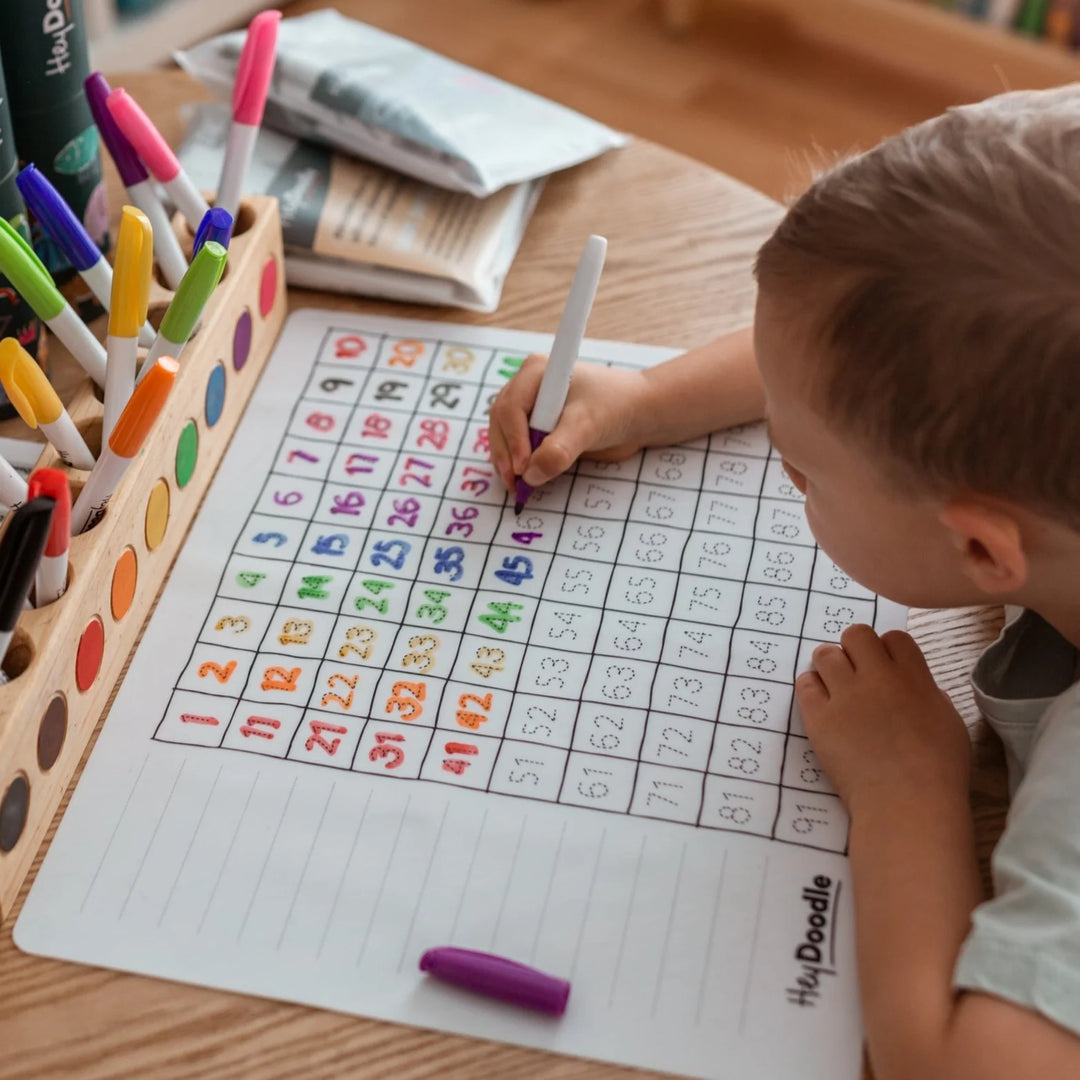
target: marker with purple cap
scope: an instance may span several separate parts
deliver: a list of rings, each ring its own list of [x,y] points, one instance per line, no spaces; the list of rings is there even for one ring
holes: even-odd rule
[[[420,958],[419,969],[436,978],[483,995],[526,1008],[558,1016],[565,1012],[571,988],[569,982],[525,965],[496,955],[455,947],[438,947],[426,951]]]

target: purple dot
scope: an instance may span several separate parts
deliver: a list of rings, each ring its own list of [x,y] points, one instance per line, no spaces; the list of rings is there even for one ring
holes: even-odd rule
[[[233,350],[233,363],[235,371],[240,371],[247,362],[251,343],[252,329],[252,321],[250,313],[245,309],[238,320],[234,331]]]

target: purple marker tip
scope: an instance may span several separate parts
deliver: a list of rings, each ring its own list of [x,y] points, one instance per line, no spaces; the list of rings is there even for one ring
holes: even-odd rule
[[[84,80],[84,88],[94,120],[101,137],[113,159],[125,187],[130,187],[148,179],[149,173],[130,142],[120,129],[105,102],[112,89],[101,72],[94,72]]]
[[[528,966],[491,954],[453,947],[441,947],[427,950],[420,959],[419,969],[438,979],[508,1003],[558,1016],[565,1012],[571,987],[569,981],[546,974]]]
[[[533,488],[518,477],[515,484],[515,516],[520,514],[532,493]],[[531,450],[535,451],[548,433],[529,427],[529,438]]]

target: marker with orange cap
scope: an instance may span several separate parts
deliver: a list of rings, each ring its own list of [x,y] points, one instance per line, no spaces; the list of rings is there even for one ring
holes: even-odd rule
[[[95,463],[94,457],[46,376],[37,363],[15,338],[8,337],[0,341],[0,381],[10,401],[24,421],[32,428],[39,428],[56,450],[65,463],[73,468],[92,469]]]
[[[108,504],[130,463],[135,458],[164,405],[179,369],[178,364],[169,357],[159,358],[132,394],[72,510],[71,517],[71,534],[78,535],[95,525],[103,517]]]
[[[124,206],[122,213],[113,272],[108,331],[106,342],[107,360],[102,439],[107,440],[134,389],[138,354],[139,330],[146,318],[153,261],[151,225],[146,215],[135,207]]]
[[[151,173],[166,189],[194,232],[198,227],[209,207],[181,166],[176,156],[156,127],[139,105],[123,88],[113,89],[106,100],[107,107],[120,128],[132,144]]]
[[[70,541],[70,514],[71,510],[70,487],[66,474],[60,470],[44,468],[33,471],[30,477],[28,487],[29,499],[39,495],[47,496],[55,500],[55,504],[48,537],[35,577],[35,607],[41,607],[60,598],[66,590],[67,584],[68,556]]]

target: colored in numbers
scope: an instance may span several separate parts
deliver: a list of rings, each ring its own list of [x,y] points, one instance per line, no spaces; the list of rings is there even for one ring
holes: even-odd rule
[[[180,713],[180,719],[182,723],[191,723],[199,725],[214,726],[218,726],[220,722],[217,717],[186,713]]]
[[[318,456],[308,453],[302,450],[295,449],[288,452],[287,456],[287,460],[290,464],[297,458],[313,464],[317,463],[321,460]]]
[[[277,504],[283,506],[292,506],[302,501],[303,497],[302,493],[298,491],[294,491],[286,492],[276,491],[273,496],[273,501]]]
[[[320,388],[326,393],[335,393],[340,387],[350,387],[354,385],[353,380],[334,378],[325,378],[319,384]]]
[[[333,581],[333,577],[329,575],[311,575],[301,578],[302,586],[297,593],[298,597],[302,599],[314,599],[321,600],[326,599],[331,595],[324,587]]]
[[[413,651],[406,654],[401,661],[405,667],[417,667],[421,673],[427,673],[435,663],[435,655],[440,645],[440,640],[434,636],[426,635],[418,635],[409,639],[408,648]]]
[[[422,419],[419,425],[420,433],[417,439],[417,446],[430,445],[438,451],[445,449],[449,438],[450,426],[446,420]]]
[[[419,606],[414,614],[418,618],[429,620],[437,625],[444,621],[449,612],[442,602],[451,596],[451,592],[440,590],[429,589],[424,591],[424,597],[429,602]]]
[[[391,760],[384,762],[384,767],[389,770],[400,766],[404,760],[404,750],[393,744],[404,741],[404,737],[401,733],[377,732],[375,736],[376,744],[369,752],[369,761],[374,762],[388,758]]]
[[[288,619],[284,622],[278,641],[283,645],[307,645],[314,630],[314,622],[307,620]]]
[[[389,432],[392,426],[392,421],[388,418],[377,413],[371,413],[365,417],[361,434],[361,438],[378,438],[385,439],[389,437]]]
[[[483,714],[491,711],[493,699],[492,692],[481,696],[467,692],[459,697],[458,708],[456,715],[456,721],[460,726],[476,730],[488,720],[488,716]],[[471,703],[475,703],[483,712],[479,712],[469,708]]]
[[[393,346],[392,354],[388,362],[388,366],[399,366],[407,368],[411,368],[419,357],[423,355],[425,348],[421,342],[409,339],[396,342]]]
[[[475,357],[471,349],[458,345],[449,346],[444,354],[445,360],[442,371],[457,374],[467,374],[473,365]]]
[[[531,560],[521,555],[503,558],[502,569],[495,571],[494,576],[512,586],[518,587],[525,581],[533,577],[533,565]]]
[[[339,683],[344,685],[349,689],[344,699],[337,693],[328,692],[322,696],[321,702],[324,709],[333,703],[343,710],[351,709],[359,675],[346,675],[335,673],[328,678],[328,686],[332,691]]]
[[[339,657],[345,658],[349,652],[354,652],[363,660],[370,659],[373,644],[377,637],[376,631],[371,627],[361,624],[354,624],[347,629],[345,634],[346,642],[338,649]]]
[[[274,718],[250,715],[247,719],[246,723],[240,727],[240,733],[245,737],[257,737],[270,740],[274,739],[274,732],[280,728],[281,722]],[[270,731],[260,729],[264,727],[270,727]]]
[[[464,570],[462,565],[465,553],[461,547],[456,546],[447,548],[437,548],[434,554],[435,563],[434,570],[437,574],[448,574],[452,583],[462,578]]]
[[[347,727],[331,724],[320,720],[314,719],[309,721],[311,733],[304,745],[309,753],[317,746],[331,756],[335,754],[341,742],[340,737],[335,737],[329,742],[323,738],[323,732],[329,732],[337,736],[347,734]]]
[[[347,458],[345,462],[344,469],[349,475],[364,474],[369,474],[374,471],[374,467],[380,459],[374,455],[358,453],[352,453]]]
[[[525,359],[524,357],[517,357],[505,356],[500,359],[501,366],[498,372],[499,377],[508,380],[521,369]]]
[[[262,532],[257,534],[252,538],[254,542],[262,544],[273,542],[275,547],[279,547],[288,542],[288,537],[284,534],[277,532]]]
[[[370,557],[371,565],[376,566],[387,564],[395,570],[401,570],[407,556],[411,550],[411,546],[408,542],[401,540],[383,540],[375,543]]]
[[[302,667],[287,669],[280,666],[273,666],[265,669],[260,685],[263,692],[276,691],[294,694],[297,690],[297,682],[302,672]]]
[[[515,542],[529,546],[534,540],[541,539],[544,534],[539,532],[514,532],[511,537]]]
[[[410,456],[405,462],[403,475],[398,480],[399,486],[405,486],[411,481],[425,487],[430,487],[432,483],[432,478],[430,474],[426,475],[415,470],[421,469],[430,470],[434,469],[434,463],[427,462]]]
[[[417,499],[411,498],[393,500],[394,513],[387,520],[388,527],[396,523],[400,523],[410,528],[416,528],[418,516],[422,506]]]
[[[335,418],[329,414],[317,412],[313,412],[306,417],[305,422],[307,425],[320,432],[327,432],[331,430],[335,427]]]
[[[477,648],[474,661],[470,663],[470,667],[479,677],[488,679],[496,672],[502,672],[505,668],[505,653],[502,649],[486,647]]]
[[[254,588],[266,577],[266,573],[251,571],[242,571],[237,573],[236,578],[238,584],[245,588]]]
[[[385,590],[394,588],[393,583],[376,579],[369,579],[361,582],[364,588],[378,598],[374,600],[363,596],[355,598],[354,603],[356,609],[360,611],[369,606],[374,608],[382,615],[386,615],[389,607],[389,599],[379,597],[379,593]]]
[[[477,431],[472,449],[472,453],[490,454],[489,427],[481,427]]]
[[[215,630],[220,632],[228,628],[239,626],[239,629],[234,629],[231,631],[235,634],[246,632],[250,628],[251,623],[249,618],[245,616],[224,616],[215,623]]]
[[[394,380],[388,380],[379,384],[374,395],[376,401],[388,401],[401,402],[403,399],[400,393],[408,388],[408,383]]]
[[[343,556],[349,544],[349,536],[345,534],[332,534],[328,535],[320,535],[309,550],[316,555]]]
[[[392,684],[390,696],[385,703],[385,710],[388,714],[396,710],[400,715],[400,720],[411,721],[423,714],[423,703],[426,698],[426,682],[417,682],[399,681]]]
[[[462,475],[468,478],[461,482],[460,490],[473,492],[480,496],[490,488],[490,478],[494,475],[492,471],[478,468],[471,466],[465,466]],[[475,475],[476,479],[469,478]]]
[[[456,409],[461,400],[459,396],[455,396],[455,392],[461,389],[460,384],[448,382],[435,384],[430,387],[430,407],[434,408],[438,404],[450,410]]]
[[[488,602],[488,611],[478,616],[478,620],[503,635],[511,624],[522,621],[522,617],[513,612],[523,610],[523,605],[509,602]]]
[[[357,517],[366,502],[364,495],[358,491],[350,491],[342,495],[333,496],[330,514],[343,514]]]
[[[454,742],[446,742],[444,746],[444,752],[449,755],[469,756],[478,754],[478,747],[474,744]],[[448,758],[443,760],[442,765],[443,770],[447,771],[459,776],[463,774],[471,762],[467,760],[455,760]]]
[[[472,506],[461,508],[452,506],[451,511],[452,522],[446,527],[445,533],[448,537],[457,531],[461,531],[466,539],[472,534],[474,527],[470,522],[479,516],[479,508]]]
[[[339,359],[352,359],[360,356],[367,349],[367,344],[361,337],[354,335],[347,335],[338,339],[335,343],[335,357]]]

